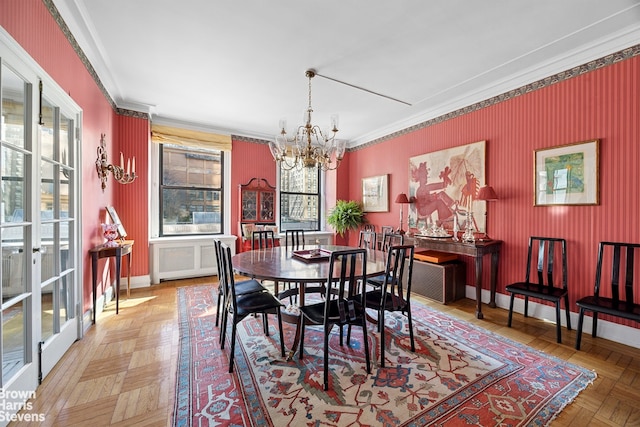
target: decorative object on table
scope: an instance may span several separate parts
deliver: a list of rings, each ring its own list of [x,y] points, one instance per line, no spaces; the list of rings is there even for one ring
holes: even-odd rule
[[[103,245],[106,247],[116,247],[120,245],[116,240],[118,237],[118,228],[119,224],[113,223],[102,223],[101,225],[103,232],[104,238],[108,241]]]
[[[388,195],[388,175],[382,175],[362,179],[362,193],[363,207],[365,212],[389,212]]]
[[[120,166],[108,163],[108,158],[106,149],[105,134],[101,134],[100,144],[97,149],[96,170],[101,182],[101,187],[103,191],[105,190],[109,172],[113,174],[114,179],[121,184],[128,184],[133,182],[137,177],[136,172],[135,174],[136,164],[135,157],[127,159],[127,165],[125,170],[125,164],[123,154],[120,152]]]
[[[494,201],[498,200],[498,196],[493,187],[488,185],[484,185],[478,190],[477,200],[481,200],[486,202],[490,201]],[[488,224],[487,217],[487,212],[488,208],[485,205],[485,221],[484,232],[482,240],[486,240],[490,239],[487,233]]]
[[[469,211],[471,212],[467,212],[467,218],[465,224],[465,231],[462,237],[462,242],[467,243],[474,243],[475,241],[474,233],[475,229],[474,225],[473,212]]]
[[[322,327],[307,327],[304,363],[299,363],[297,356],[288,362],[280,357],[279,338],[274,321],[269,336],[265,336],[260,318],[248,318],[238,325],[238,346],[235,374],[229,374],[227,356],[212,336],[216,290],[213,285],[177,288],[180,336],[173,425],[186,427],[212,424],[237,425],[292,426],[305,425],[312,420],[324,425],[380,425],[382,419],[393,425],[463,425],[467,422],[482,426],[505,425],[517,426],[547,425],[596,378],[595,372],[554,357],[428,307],[415,300],[411,301],[416,347],[415,353],[410,352],[406,317],[389,315],[385,324],[387,335],[386,369],[380,369],[375,361],[372,375],[364,375],[364,354],[355,344],[363,345],[361,328],[353,328],[351,339],[353,347],[340,346],[338,333],[329,342],[332,356],[330,362],[333,390],[329,392],[322,391],[323,359]],[[379,335],[371,332],[368,336],[371,348],[380,348]],[[296,325],[283,323],[285,337],[293,337]]]
[[[114,207],[112,206],[107,206],[106,209],[110,217],[112,222],[118,225],[117,231],[120,239],[123,240],[127,237],[127,233]]]
[[[471,143],[409,158],[409,196],[415,196],[415,200],[409,212],[408,219],[408,228],[420,228],[420,223],[431,223],[438,220],[446,230],[453,230],[453,218],[457,215],[462,215],[472,209],[477,219],[483,221],[484,202],[473,202],[480,186],[484,184],[485,174],[485,153],[486,141]],[[479,223],[478,228],[483,229],[485,224]]]
[[[355,201],[338,200],[335,206],[327,218],[327,223],[332,226],[335,231],[342,236],[343,236],[345,232],[359,229],[366,221],[362,203]]]
[[[454,214],[453,223],[452,236],[452,240],[457,242],[459,239],[458,234],[460,230],[459,225],[458,218],[457,214]]]
[[[331,136],[327,132],[323,133],[320,127],[311,123],[313,110],[311,104],[311,79],[316,76],[316,71],[312,69],[307,69],[305,75],[308,79],[308,106],[305,112],[305,123],[298,127],[293,137],[289,138],[287,136],[285,119],[280,121],[280,135],[276,136],[275,141],[269,141],[269,147],[272,155],[282,168],[289,170],[294,168],[309,167],[316,167],[325,171],[337,169],[344,155],[346,147],[346,140],[339,140],[335,138],[338,128],[338,115],[331,116]]]
[[[409,204],[413,202],[413,198],[409,199],[405,193],[401,193],[395,198],[395,203],[400,204],[400,216],[399,227],[396,231],[396,233],[401,234],[405,234],[406,232],[403,228],[403,222],[404,218],[403,207],[405,204]]]
[[[535,189],[535,206],[564,205],[599,205],[599,190],[598,186],[599,174],[598,164],[599,150],[599,139],[589,141],[565,145],[552,148],[535,150],[535,175],[534,179]]]

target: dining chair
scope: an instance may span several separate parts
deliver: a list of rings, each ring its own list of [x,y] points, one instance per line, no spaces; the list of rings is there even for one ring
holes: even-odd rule
[[[350,249],[332,252],[329,261],[329,270],[324,301],[300,307],[303,318],[299,322],[300,332],[299,359],[303,359],[305,328],[306,324],[323,325],[324,341],[324,390],[329,390],[329,337],[334,325],[339,326],[340,340],[340,345],[343,345],[343,327],[355,325],[362,327],[367,374],[371,373],[369,348],[367,335],[365,294],[362,289],[366,273],[367,251],[363,249]],[[351,344],[348,336],[347,345]]]
[[[285,355],[281,310],[283,305],[274,295],[269,292],[255,292],[242,295],[237,295],[236,290],[231,256],[231,249],[225,243],[221,243],[221,247],[223,263],[222,273],[224,286],[228,301],[226,312],[222,318],[221,337],[221,349],[224,349],[226,334],[227,322],[230,315],[231,317],[232,330],[231,337],[231,346],[229,360],[229,373],[233,372],[237,325],[248,316],[252,314],[263,314],[263,317],[265,334],[268,335],[267,314],[276,314],[278,321],[281,355],[284,359]]]
[[[384,236],[384,234],[389,234],[394,233],[394,227],[392,226],[382,226],[381,228],[381,232]]]
[[[214,239],[214,246],[216,258],[218,278],[219,283],[218,286],[217,305],[215,326],[219,326],[219,320],[221,313],[224,314],[228,312],[227,308],[227,296],[223,282],[224,278],[223,264],[224,260],[221,246],[222,242],[218,239]],[[255,292],[263,292],[268,290],[261,283],[253,279],[236,282],[234,280],[236,295],[243,295]]]
[[[580,351],[584,316],[585,312],[592,311],[592,337],[596,339],[597,333],[598,315],[601,313],[620,318],[640,322],[640,306],[633,291],[639,289],[635,259],[640,255],[640,244],[615,242],[600,242],[597,257],[595,282],[593,294],[582,297],[575,302],[579,308],[579,313],[575,348]],[[603,274],[603,270],[610,267],[610,274]]]
[[[556,314],[556,328],[557,342],[561,344],[561,322],[560,304],[563,299],[565,304],[567,330],[571,330],[570,315],[567,282],[567,269],[566,240],[561,238],[539,237],[533,236],[529,238],[527,257],[527,262],[524,281],[512,283],[506,287],[506,291],[511,293],[508,320],[508,328],[512,325],[513,310],[515,295],[524,295],[524,317],[528,317],[528,303],[530,297],[547,301],[554,302]],[[532,269],[536,270],[532,275]]]
[[[263,249],[271,247],[275,247],[275,238],[273,230],[257,230],[252,232],[251,250],[259,249]]]
[[[285,231],[285,246],[296,250],[300,249],[304,249],[305,245],[305,229],[290,229]]]
[[[400,246],[404,244],[404,235],[402,234],[391,231],[391,232],[383,234],[383,238],[380,242],[380,249],[386,253],[393,246]],[[373,277],[367,279],[367,283],[373,286],[377,287],[382,286],[385,279],[385,275],[384,274]]]
[[[365,224],[362,226],[362,230],[365,231],[372,232],[376,232],[376,226],[373,224]]]
[[[378,329],[380,333],[381,357],[381,367],[385,367],[385,312],[400,312],[408,318],[408,327],[412,353],[415,349],[411,309],[411,290],[414,255],[415,249],[414,245],[391,246],[387,253],[387,259],[385,273],[381,285],[370,291],[366,292],[366,307],[378,311]],[[349,328],[347,342],[350,334]]]
[[[377,246],[377,237],[375,232],[362,230],[359,234],[359,240],[358,247],[360,248],[376,250]]]

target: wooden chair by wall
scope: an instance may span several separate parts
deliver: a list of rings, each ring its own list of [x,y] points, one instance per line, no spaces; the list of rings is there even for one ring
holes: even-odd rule
[[[305,245],[305,229],[291,229],[285,231],[285,246],[290,247],[296,250],[300,249],[304,249]]]
[[[567,283],[567,270],[566,241],[560,238],[530,237],[528,247],[526,272],[524,281],[510,284],[505,288],[511,295],[508,319],[508,326],[511,328],[515,295],[523,295],[525,303],[524,308],[524,316],[528,318],[528,303],[530,297],[553,302],[555,305],[557,342],[561,344],[561,326],[560,303],[564,299],[567,329],[571,330],[570,316]],[[536,270],[537,274],[531,274],[532,267]]]
[[[580,351],[584,314],[588,311],[593,312],[592,323],[592,338],[597,336],[598,313],[602,313],[621,318],[640,322],[640,304],[636,303],[634,293],[640,290],[638,280],[635,274],[635,259],[639,256],[640,244],[613,242],[600,242],[597,258],[595,282],[593,294],[579,299],[576,303],[579,308],[579,314],[575,348]],[[610,275],[603,274],[605,267],[610,267]],[[600,296],[601,292],[611,297]]]

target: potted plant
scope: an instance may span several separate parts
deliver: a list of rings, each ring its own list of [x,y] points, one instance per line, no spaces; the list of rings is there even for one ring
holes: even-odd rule
[[[338,200],[335,206],[327,218],[328,223],[341,237],[350,230],[357,230],[366,221],[362,203],[355,201]]]

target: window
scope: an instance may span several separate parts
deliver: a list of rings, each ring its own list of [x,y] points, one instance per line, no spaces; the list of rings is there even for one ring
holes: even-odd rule
[[[289,229],[302,229],[312,231],[316,231],[320,230],[320,208],[321,204],[320,195],[320,171],[314,167],[309,168],[305,167],[298,169],[286,170],[280,167],[280,227],[283,231]]]
[[[223,155],[223,151],[168,144],[160,144],[160,236],[179,235],[208,234],[219,234],[223,232]]]

